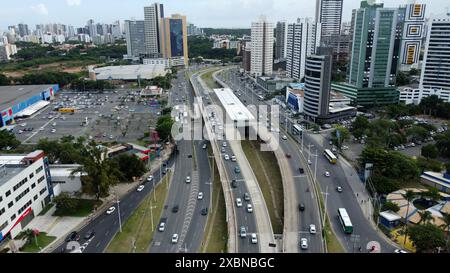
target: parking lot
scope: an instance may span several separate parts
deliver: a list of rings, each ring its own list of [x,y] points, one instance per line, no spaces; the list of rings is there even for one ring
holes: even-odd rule
[[[115,92],[95,93],[83,93],[63,92],[59,93],[48,107],[31,117],[18,121],[16,126],[13,131],[21,142],[31,144],[36,143],[41,139],[55,140],[70,135],[76,138],[81,136],[100,142],[126,142],[135,141],[143,137],[145,132],[149,132],[151,127],[156,126],[156,120],[161,111],[161,107],[158,101],[151,99],[142,99],[136,92],[126,91]],[[59,108],[70,109],[75,109],[74,113],[66,112]]]

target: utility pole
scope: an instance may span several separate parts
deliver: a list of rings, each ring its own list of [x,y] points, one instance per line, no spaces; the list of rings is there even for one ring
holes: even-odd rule
[[[121,216],[120,213],[120,199],[119,201],[117,193],[115,193],[116,197],[116,200],[118,208],[118,212],[119,224],[120,232],[122,232]]]
[[[158,208],[155,206],[150,206],[151,218],[152,233],[154,230],[154,226],[153,213],[153,211],[152,213],[153,209]]]
[[[317,170],[318,158],[317,149],[316,147],[316,152],[314,156],[316,157],[315,160],[315,180],[317,184]]]

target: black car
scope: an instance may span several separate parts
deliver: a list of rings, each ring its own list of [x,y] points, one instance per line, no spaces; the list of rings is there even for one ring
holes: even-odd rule
[[[177,213],[179,210],[179,205],[177,205],[173,207],[172,210],[173,213]]]
[[[87,240],[88,240],[95,236],[95,232],[91,230],[92,231],[89,231],[85,234],[84,239]]]
[[[203,210],[202,208],[201,215],[206,216],[208,213],[208,208],[204,208]]]
[[[232,180],[232,184],[231,182],[233,188],[237,188],[237,181],[236,180]]]
[[[305,210],[305,206],[302,202],[302,204],[299,204],[299,209],[300,211],[304,211]]]
[[[79,234],[77,233],[79,232],[73,231],[73,233],[72,231],[66,239],[66,242],[74,241],[78,241],[80,238]]]
[[[303,168],[299,168],[300,173],[303,174],[305,173],[303,172],[305,172]]]

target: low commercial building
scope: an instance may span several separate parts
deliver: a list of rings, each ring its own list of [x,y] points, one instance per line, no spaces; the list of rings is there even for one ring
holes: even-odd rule
[[[434,95],[436,96],[445,102],[450,102],[450,90],[440,89],[434,89],[420,88],[419,84],[413,84],[411,85],[399,87],[399,98],[400,102],[407,104],[413,104],[417,105],[420,104],[421,100],[424,98]]]
[[[153,97],[160,96],[163,94],[163,88],[161,88],[157,86],[147,86],[146,88],[141,90],[140,96],[143,98],[149,98]]]
[[[332,83],[332,89],[350,98],[354,104],[356,104],[359,106],[375,106],[395,104],[399,103],[399,92],[396,87],[392,86],[380,87],[373,87],[369,88],[363,87],[360,88],[354,85],[349,84],[345,83]]]
[[[73,173],[76,169],[80,167],[80,165],[50,165],[50,169],[52,185],[54,196],[57,196],[64,192],[71,194],[81,191],[82,187],[81,176],[82,178],[82,173],[78,172],[77,173]]]
[[[48,101],[51,101],[59,90],[59,85],[27,85],[5,86],[0,86],[0,128],[7,125],[13,124],[18,116],[29,116],[40,110],[48,104]]]
[[[433,187],[442,192],[450,194],[450,173],[442,173],[434,172],[428,171],[430,172],[424,172],[421,176],[421,183]]]
[[[258,84],[264,89],[270,92],[273,92],[282,90],[288,86],[289,84],[293,83],[294,80],[289,78],[275,78],[271,77],[261,76],[262,77],[257,77],[257,84]]]
[[[165,76],[168,72],[166,65],[162,64],[152,64],[154,65],[147,64],[142,65],[137,65],[115,66],[111,66],[107,67],[97,68],[90,67],[89,71],[90,73],[95,72],[95,80],[115,80],[134,81],[139,79],[144,80],[150,80],[156,77],[161,76]]]
[[[20,233],[35,216],[39,214],[50,201],[53,195],[52,182],[48,161],[43,151],[38,150],[25,155],[14,155],[0,156],[0,241],[7,239],[12,239]]]

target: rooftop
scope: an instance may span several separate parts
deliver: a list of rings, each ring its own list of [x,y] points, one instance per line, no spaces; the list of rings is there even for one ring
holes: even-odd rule
[[[24,165],[1,165],[0,163],[0,187],[7,182],[12,178],[17,175],[28,166]]]
[[[158,76],[164,76],[168,73],[164,64],[148,64],[146,65],[136,65],[116,66],[112,66],[99,68],[95,68],[94,71],[95,71],[97,80],[137,80],[138,76],[142,79],[152,79]]]
[[[227,88],[220,89],[214,89],[214,91],[217,96],[226,110],[229,117],[234,121],[245,121],[254,120],[255,118],[243,103],[236,97],[231,89]]]
[[[0,111],[10,107],[12,103],[17,104],[25,101],[31,97],[52,87],[55,87],[55,85],[16,85],[14,86],[0,86]]]

